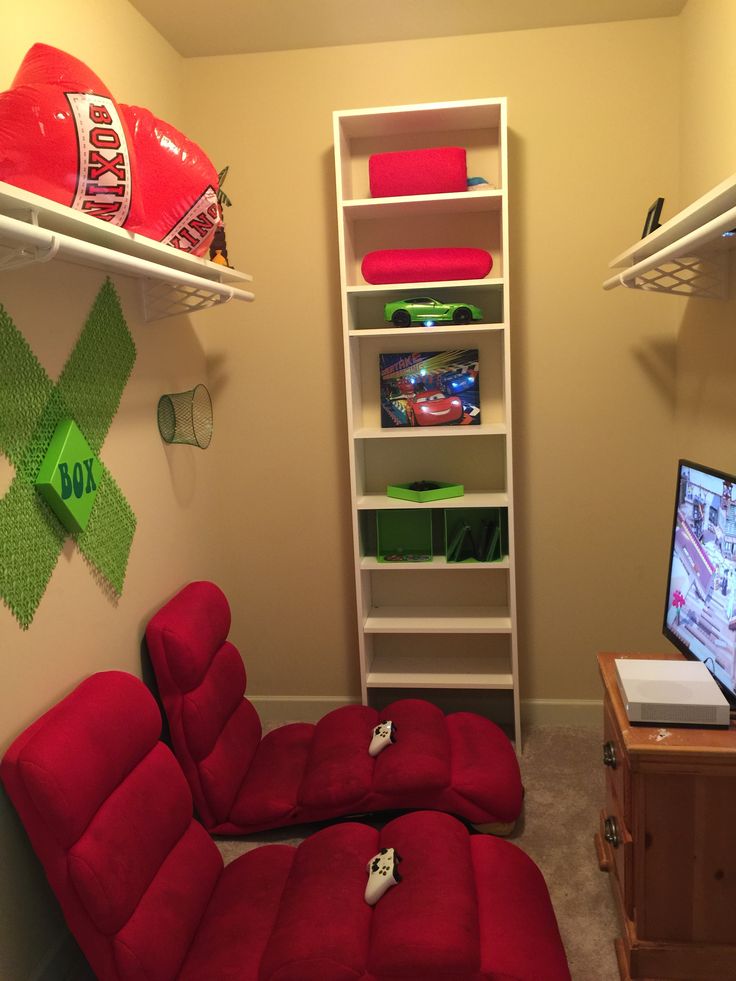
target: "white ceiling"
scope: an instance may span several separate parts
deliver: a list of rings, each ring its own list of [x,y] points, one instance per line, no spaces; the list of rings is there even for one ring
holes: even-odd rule
[[[233,54],[449,36],[674,16],[682,10],[688,0],[221,0],[206,6],[192,0],[130,0],[133,6],[184,56]]]

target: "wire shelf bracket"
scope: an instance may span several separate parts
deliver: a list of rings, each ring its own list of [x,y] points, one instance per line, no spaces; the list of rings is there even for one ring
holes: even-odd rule
[[[255,298],[253,292],[232,284],[252,280],[249,275],[176,250],[143,236],[132,234],[58,204],[0,182],[0,273],[50,261],[56,258],[141,280],[144,317],[149,322],[174,315],[188,314],[233,300],[252,302]]]
[[[730,253],[736,244],[736,175],[734,175],[613,260],[610,265],[620,269],[602,284],[607,291],[619,286],[669,294],[715,299],[727,299],[729,287]]]

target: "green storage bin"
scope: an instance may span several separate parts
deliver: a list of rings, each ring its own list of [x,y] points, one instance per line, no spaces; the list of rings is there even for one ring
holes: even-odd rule
[[[431,561],[432,555],[432,511],[406,509],[408,510],[382,510],[376,512],[377,532],[377,558],[378,562]]]

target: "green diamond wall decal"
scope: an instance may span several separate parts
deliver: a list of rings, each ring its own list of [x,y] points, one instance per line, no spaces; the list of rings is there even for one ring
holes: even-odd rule
[[[30,625],[70,531],[41,495],[35,483],[59,427],[64,420],[74,420],[90,451],[79,459],[86,494],[87,476],[84,461],[93,457],[92,478],[98,489],[83,530],[72,530],[76,545],[102,586],[113,595],[121,595],[137,520],[122,492],[99,455],[136,358],[135,348],[113,285],[108,279],[100,290],[76,344],[56,383],[50,380],[21,333],[0,305],[0,450],[16,471],[12,482],[0,500],[0,597],[25,630]],[[60,473],[58,486],[62,497],[68,486]],[[74,497],[75,472],[73,463],[66,475],[71,480]],[[77,489],[80,485],[80,470],[76,470]]]
[[[71,532],[81,532],[86,528],[97,493],[97,489],[102,475],[102,468],[73,419],[64,419],[59,423],[35,481],[36,488],[67,530]]]

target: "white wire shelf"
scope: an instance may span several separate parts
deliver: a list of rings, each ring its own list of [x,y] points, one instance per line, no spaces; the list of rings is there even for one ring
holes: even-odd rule
[[[135,234],[42,197],[0,182],[0,273],[56,258],[137,279],[142,283],[145,320],[150,321],[177,314],[194,312],[234,299],[249,302],[255,299],[254,293],[231,284],[253,281],[249,275],[175,249],[147,237]]]
[[[736,244],[736,183],[736,175],[732,175],[652,233],[630,247],[610,262],[610,267],[622,269],[603,283],[603,288],[609,290],[618,286],[679,295],[724,299],[728,294],[728,253]]]

